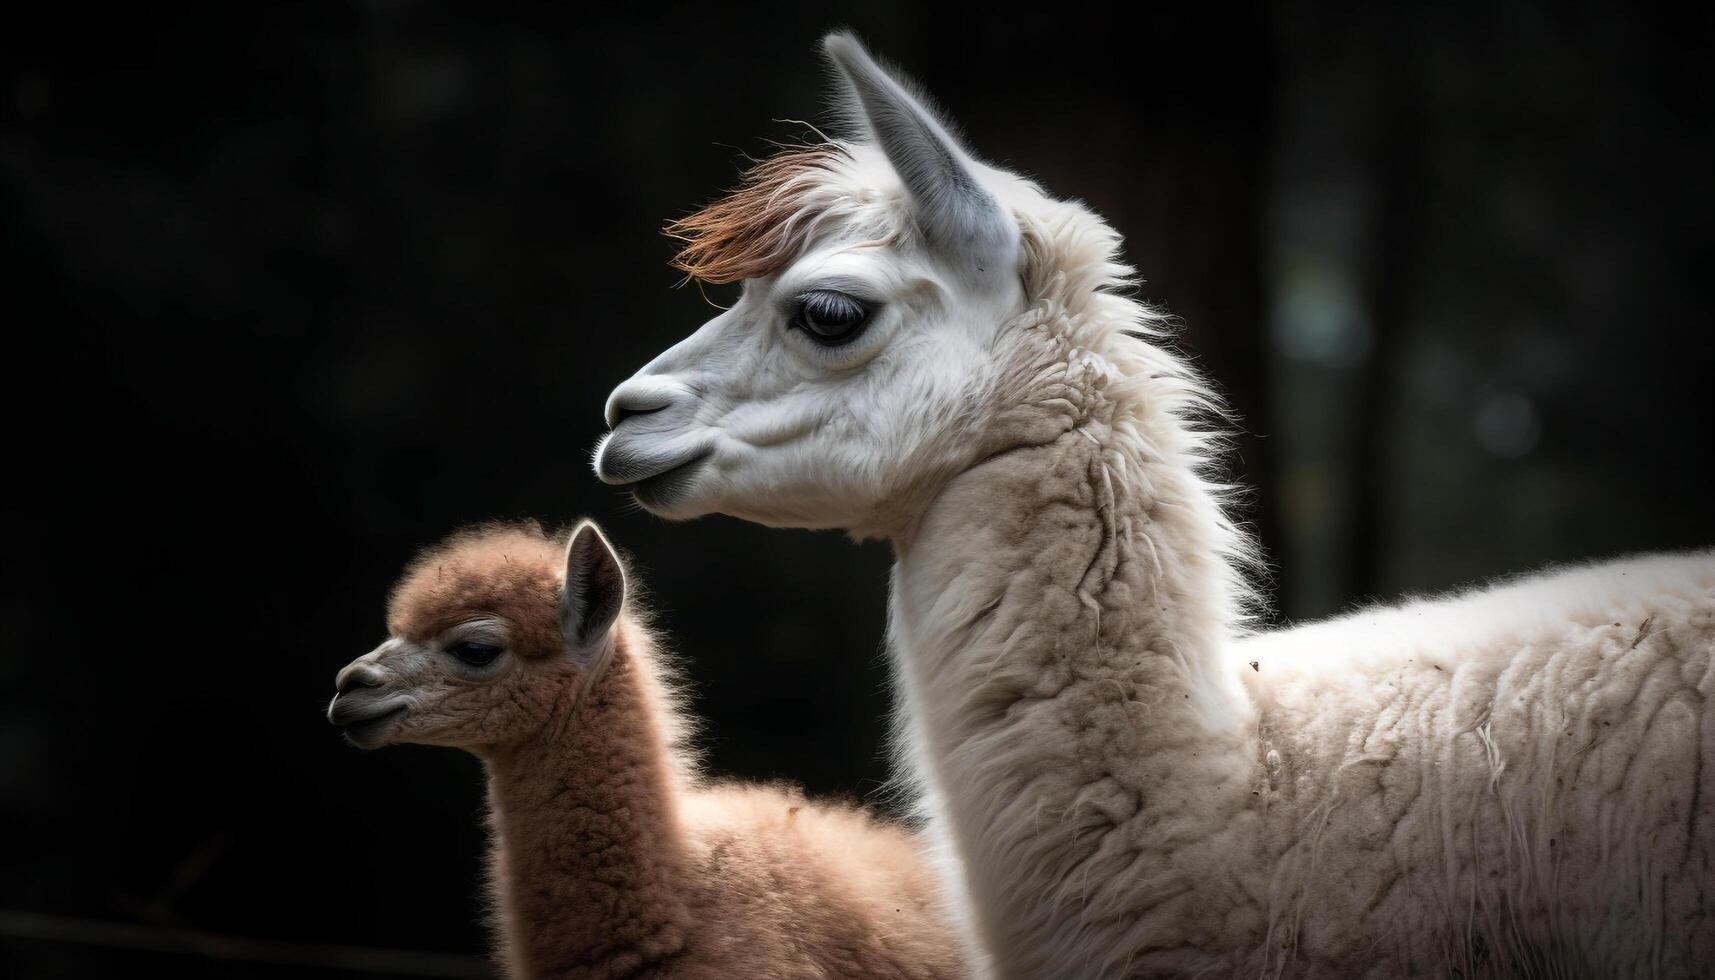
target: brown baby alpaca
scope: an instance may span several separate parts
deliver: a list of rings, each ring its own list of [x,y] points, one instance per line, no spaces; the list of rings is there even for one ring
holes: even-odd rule
[[[391,595],[388,642],[341,670],[329,716],[360,747],[415,743],[461,747],[487,764],[492,851],[490,878],[499,955],[509,976],[521,978],[956,978],[966,974],[920,840],[860,809],[808,801],[794,789],[702,781],[677,748],[686,727],[648,633],[625,604],[623,569],[594,524],[584,523],[567,539],[550,539],[533,525],[487,527],[458,534],[415,560]]]

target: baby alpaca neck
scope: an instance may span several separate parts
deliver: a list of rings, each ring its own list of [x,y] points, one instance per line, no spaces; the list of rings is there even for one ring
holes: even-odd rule
[[[685,949],[690,920],[675,883],[683,852],[672,804],[670,764],[662,724],[645,689],[642,664],[621,646],[589,692],[563,692],[547,724],[527,740],[487,755],[493,836],[492,885],[511,974],[520,977],[611,978],[647,975]]]

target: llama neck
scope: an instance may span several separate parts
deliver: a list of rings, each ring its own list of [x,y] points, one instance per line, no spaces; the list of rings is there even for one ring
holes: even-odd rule
[[[523,743],[487,755],[494,840],[492,881],[511,974],[521,977],[625,977],[648,974],[651,967],[681,952],[690,926],[677,881],[681,851],[672,799],[672,776],[662,724],[642,676],[645,667],[621,647],[591,689],[580,698],[564,697],[540,732]]]
[[[1248,713],[1227,646],[1235,624],[1219,509],[1187,458],[1175,458],[1179,421],[1135,395],[1119,406],[1103,399],[1100,384],[1065,389],[1088,363],[1047,372],[1060,389],[1007,414],[984,461],[951,480],[905,536],[897,537],[890,632],[902,686],[906,726],[928,798],[961,859],[975,928],[1009,976],[1055,976],[1077,955],[1083,975],[1102,976],[1138,950],[1182,950],[1216,929],[1246,901],[1211,882],[1234,882],[1233,863],[1246,848],[1233,833],[1233,819],[1249,809]]]

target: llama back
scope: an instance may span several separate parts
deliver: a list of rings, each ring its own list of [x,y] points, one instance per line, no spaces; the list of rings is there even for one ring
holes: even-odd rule
[[[1266,823],[1283,860],[1271,883],[1268,954],[1288,961],[1296,949],[1353,955],[1376,928],[1399,929],[1419,962],[1444,961],[1471,977],[1550,968],[1572,975],[1624,975],[1654,966],[1686,974],[1685,950],[1715,948],[1715,918],[1684,919],[1685,910],[1701,908],[1696,885],[1715,863],[1715,771],[1700,762],[1715,755],[1715,715],[1705,707],[1715,691],[1715,551],[1573,568],[1440,600],[1417,601],[1247,641],[1239,649],[1256,668],[1243,670],[1257,706],[1258,804],[1294,817]],[[1349,915],[1304,916],[1308,902],[1350,904]]]

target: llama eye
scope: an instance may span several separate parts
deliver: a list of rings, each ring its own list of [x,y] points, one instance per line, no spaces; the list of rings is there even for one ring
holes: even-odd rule
[[[501,646],[471,641],[461,641],[451,646],[448,651],[465,664],[475,667],[482,667],[490,664],[504,651]]]
[[[814,342],[827,346],[838,346],[855,338],[867,323],[871,313],[862,303],[843,293],[828,291],[814,291],[801,297],[791,325],[801,330]]]

